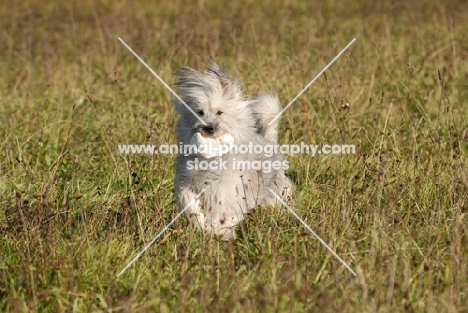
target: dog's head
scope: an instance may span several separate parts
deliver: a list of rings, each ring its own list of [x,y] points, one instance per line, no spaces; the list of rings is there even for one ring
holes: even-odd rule
[[[187,144],[196,133],[206,138],[210,138],[215,139],[227,134],[232,136],[237,143],[246,142],[250,140],[255,132],[255,122],[249,107],[249,101],[244,98],[240,90],[239,84],[231,79],[226,70],[214,62],[209,60],[206,72],[199,72],[191,68],[185,67],[178,71],[176,85],[178,94],[187,105],[187,106],[175,98],[174,103],[176,109],[181,116],[177,129],[179,140]]]

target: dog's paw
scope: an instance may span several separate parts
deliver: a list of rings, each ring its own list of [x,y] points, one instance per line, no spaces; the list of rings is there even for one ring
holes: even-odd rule
[[[196,198],[196,194],[189,188],[184,188],[179,191],[176,196],[180,211],[186,208],[185,212],[191,224],[197,228],[201,230],[206,230],[206,219],[202,209],[202,206],[200,198]]]
[[[205,230],[206,220],[204,213],[201,210],[200,204],[200,200],[196,199],[192,205],[192,207],[187,209],[187,213],[191,224],[195,226],[197,228],[201,230]]]
[[[233,227],[227,227],[225,228],[217,229],[216,231],[210,232],[209,233],[212,237],[218,240],[221,240],[228,241],[236,239],[236,235],[235,228]]]

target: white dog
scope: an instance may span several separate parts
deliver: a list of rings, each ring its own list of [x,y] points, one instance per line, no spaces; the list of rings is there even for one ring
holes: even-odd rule
[[[201,149],[192,153],[180,153],[177,160],[176,173],[174,183],[177,202],[181,211],[204,189],[206,190],[187,208],[186,213],[191,223],[210,236],[214,235],[227,240],[235,238],[235,226],[244,219],[244,215],[261,205],[274,205],[278,199],[268,190],[271,189],[278,195],[286,200],[292,197],[293,184],[285,174],[288,164],[279,153],[243,153],[239,146],[276,146],[278,134],[278,120],[268,126],[280,110],[280,104],[277,96],[266,94],[250,100],[244,98],[237,82],[231,80],[226,70],[210,60],[206,71],[202,73],[187,67],[182,68],[177,74],[177,87],[178,93],[191,110],[178,100],[174,100],[174,104],[181,117],[176,126],[176,131],[179,142],[184,145],[192,144],[197,146],[208,145],[214,146],[215,153]],[[220,148],[227,145],[231,148],[228,152]],[[234,145],[240,149],[231,149]]]

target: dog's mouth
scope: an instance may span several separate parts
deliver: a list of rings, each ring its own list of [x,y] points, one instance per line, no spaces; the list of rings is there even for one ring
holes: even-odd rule
[[[202,156],[206,158],[211,158],[217,156],[221,156],[229,151],[228,149],[222,147],[222,146],[227,147],[235,143],[234,138],[232,135],[226,133],[222,135],[217,137],[207,136],[203,136],[200,132],[196,132],[190,139],[190,145],[193,145],[197,147],[197,154]]]

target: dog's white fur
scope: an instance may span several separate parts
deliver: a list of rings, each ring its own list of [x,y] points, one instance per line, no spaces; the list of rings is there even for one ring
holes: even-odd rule
[[[259,206],[276,204],[277,198],[267,190],[272,189],[277,194],[287,200],[292,196],[293,185],[283,170],[273,170],[268,173],[264,171],[234,169],[230,165],[233,159],[247,161],[283,160],[281,155],[266,156],[262,154],[240,154],[226,153],[220,158],[227,163],[228,170],[187,170],[187,161],[204,160],[204,155],[190,155],[178,154],[174,184],[176,197],[180,210],[184,209],[202,190],[207,189],[185,212],[192,224],[209,235],[216,235],[224,239],[235,239],[235,226],[244,219],[244,215]],[[277,96],[266,94],[251,100],[245,99],[237,82],[231,80],[226,70],[214,62],[209,60],[206,71],[202,73],[184,66],[177,74],[177,87],[178,93],[184,101],[208,125],[204,125],[179,101],[174,99],[174,104],[181,117],[176,126],[176,131],[179,142],[187,145],[197,132],[206,138],[214,139],[229,135],[234,139],[235,144],[239,145],[252,143],[261,145],[277,143],[278,131],[278,119],[271,125],[267,124],[277,115],[281,107]]]

